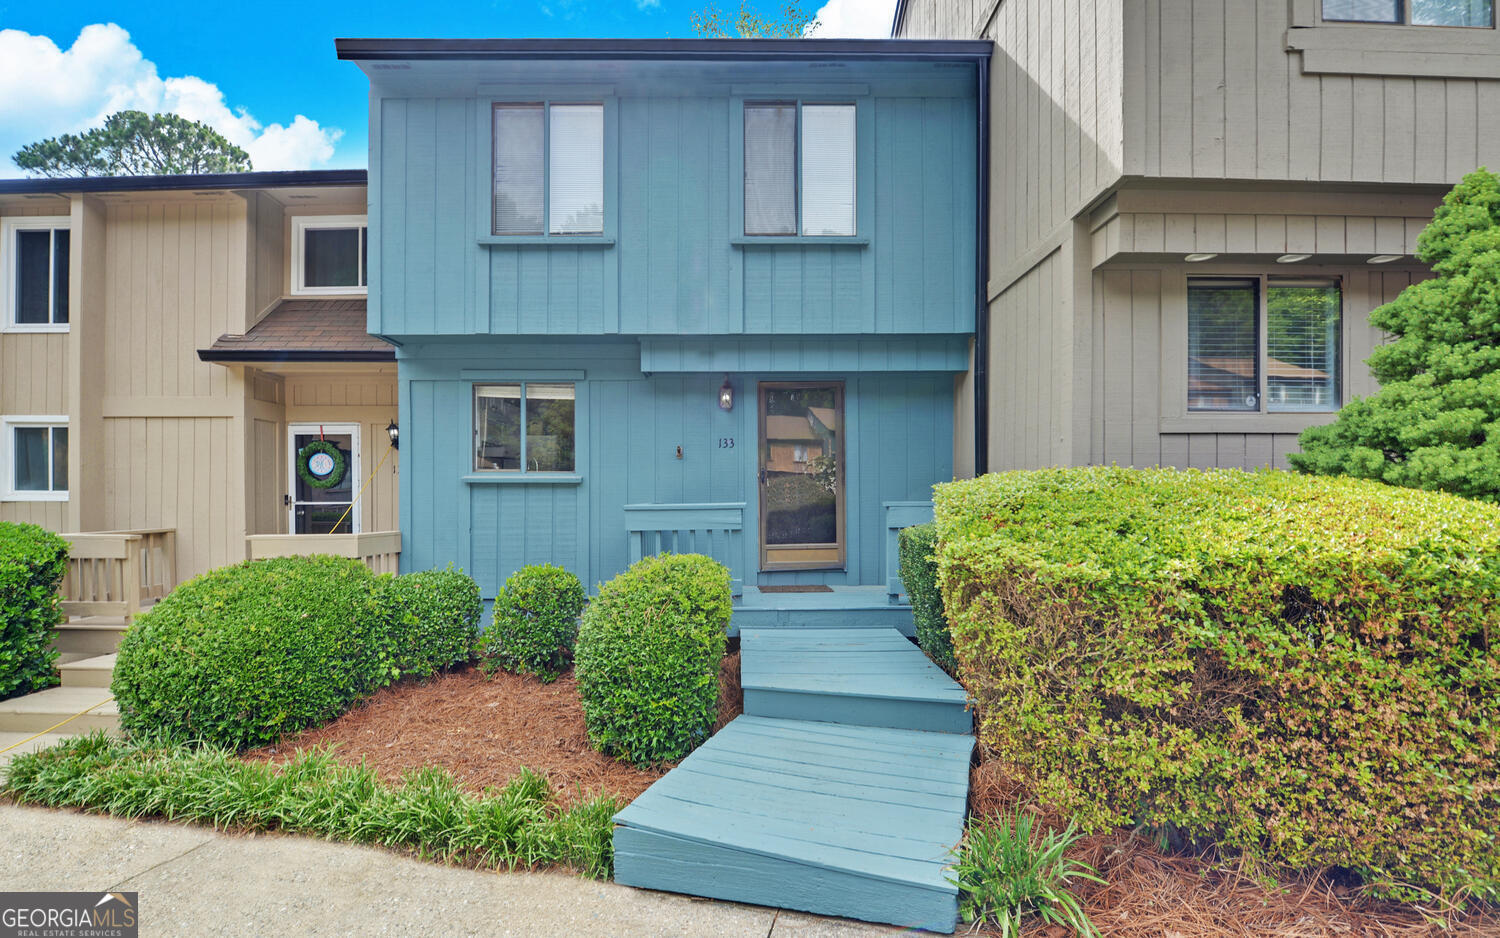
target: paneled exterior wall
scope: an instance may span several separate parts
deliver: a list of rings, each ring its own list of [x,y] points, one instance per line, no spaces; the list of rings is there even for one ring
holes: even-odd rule
[[[372,103],[372,255],[371,332],[393,336],[484,334],[578,335],[968,333],[973,320],[976,137],[974,69],[883,62],[819,73],[803,68],[778,78],[777,66],[666,73],[646,66],[606,87],[606,236],[601,244],[500,242],[483,234],[490,206],[490,104],[497,100],[537,100],[538,88],[498,81],[492,93],[476,96],[471,82],[449,96],[419,96],[380,83],[402,81],[393,73],[380,73]],[[854,102],[858,108],[858,243],[815,238],[747,243],[735,229],[739,217],[742,102],[746,99],[786,99],[800,96]]]

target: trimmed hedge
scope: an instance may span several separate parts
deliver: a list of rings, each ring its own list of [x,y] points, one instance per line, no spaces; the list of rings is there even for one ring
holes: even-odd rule
[[[577,638],[578,621],[586,602],[586,595],[579,578],[561,567],[547,564],[524,567],[510,576],[496,597],[492,624],[479,639],[479,651],[484,669],[489,673],[498,668],[535,675],[545,682],[554,681],[566,668]]]
[[[260,559],[217,569],[185,582],[135,621],[122,638],[112,684],[123,730],[132,735],[156,736],[175,741],[202,741],[238,749],[272,742],[284,734],[320,724],[344,712],[352,702],[399,675],[387,615],[374,596],[375,576],[358,560],[326,556]]]
[[[603,586],[585,611],[576,649],[575,668],[590,740],[595,749],[644,767],[683,758],[711,734],[717,711],[719,665],[725,653],[731,605],[731,583],[728,569],[704,555],[670,554],[644,558]]]
[[[1144,471],[1099,468],[999,474],[937,487],[940,582],[963,682],[977,703],[981,739],[1012,772],[1089,829],[1141,823],[1219,842],[1274,864],[1297,868],[1339,866],[1357,869],[1380,893],[1411,898],[1412,886],[1456,896],[1500,897],[1500,587],[1500,509],[1449,495],[1385,487],[1379,483],[1279,473]]]
[[[411,573],[399,576],[383,575],[378,580],[379,600],[389,614],[395,667],[402,677],[425,678],[443,669],[469,660],[473,654],[477,627],[483,608],[479,588],[472,578],[454,568]]]
[[[937,529],[935,524],[929,523],[901,529],[898,536],[898,551],[900,575],[909,597],[914,617],[916,637],[919,645],[932,661],[951,674],[957,670],[948,623],[943,610],[942,597],[938,585],[938,566],[935,554],[937,546]]]
[[[59,587],[66,572],[68,544],[64,539],[36,525],[0,522],[0,701],[57,684],[54,666],[58,652],[52,647],[57,626],[63,619]]]

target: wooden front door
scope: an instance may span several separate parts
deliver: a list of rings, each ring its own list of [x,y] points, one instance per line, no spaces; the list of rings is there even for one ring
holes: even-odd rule
[[[765,571],[792,570],[844,569],[846,552],[845,536],[843,382],[823,381],[819,382],[762,382],[759,387],[759,448],[760,568]]]

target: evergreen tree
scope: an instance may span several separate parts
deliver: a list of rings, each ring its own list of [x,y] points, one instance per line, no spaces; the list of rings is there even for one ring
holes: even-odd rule
[[[1500,501],[1500,177],[1482,168],[1470,174],[1449,193],[1418,241],[1417,257],[1434,268],[1435,277],[1408,287],[1393,301],[1371,312],[1370,322],[1395,338],[1376,349],[1367,362],[1382,387],[1374,396],[1349,402],[1339,413],[1334,423],[1305,430],[1300,437],[1302,453],[1290,457],[1294,468],[1310,474],[1343,474],[1417,488],[1443,490],[1486,501]]]
[[[15,163],[25,171],[50,177],[187,174],[249,171],[252,167],[247,153],[207,125],[168,113],[151,114],[128,109],[107,116],[103,126],[76,134],[64,134],[25,145],[14,156]]]

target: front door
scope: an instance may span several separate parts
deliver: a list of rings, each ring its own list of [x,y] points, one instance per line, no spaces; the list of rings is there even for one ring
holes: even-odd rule
[[[759,441],[760,567],[764,571],[787,570],[842,569],[845,565],[843,382],[764,382],[759,387]]]
[[[356,481],[359,476],[359,428],[357,424],[292,424],[290,428],[290,474],[288,486],[289,532],[299,534],[358,533],[360,529],[358,511],[352,510]]]

